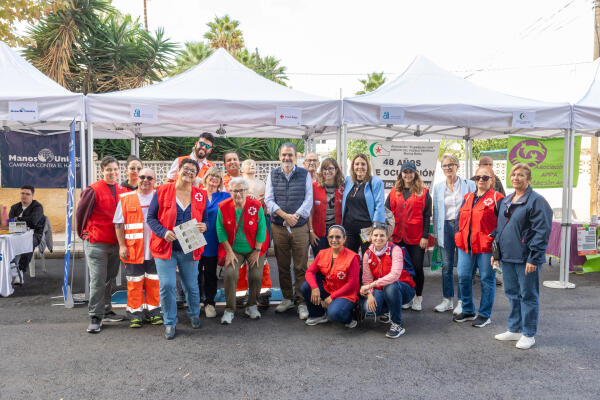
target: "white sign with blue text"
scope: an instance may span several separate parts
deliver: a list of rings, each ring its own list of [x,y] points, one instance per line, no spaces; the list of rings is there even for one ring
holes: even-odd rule
[[[130,109],[130,117],[132,122],[151,123],[158,123],[158,107],[155,105],[135,104],[131,104]]]
[[[404,109],[401,107],[394,107],[380,106],[380,113],[379,117],[380,123],[388,125],[389,124],[404,124]]]
[[[38,102],[10,101],[9,101],[8,106],[8,116],[9,120],[16,121],[30,122],[39,120],[38,111]]]

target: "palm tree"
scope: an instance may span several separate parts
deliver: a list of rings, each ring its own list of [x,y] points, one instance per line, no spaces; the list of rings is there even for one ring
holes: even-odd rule
[[[231,54],[235,56],[238,51],[244,47],[244,41],[242,32],[239,28],[239,21],[230,19],[229,15],[226,15],[222,17],[215,17],[214,21],[207,24],[210,29],[209,32],[205,33],[204,38],[208,40],[211,48],[223,48]]]
[[[215,51],[208,46],[205,42],[189,42],[185,44],[185,50],[180,53],[175,60],[175,65],[170,70],[168,74],[169,76],[173,76],[183,72],[198,64],[211,55]]]
[[[384,72],[379,73],[373,72],[374,73],[368,74],[367,79],[358,79],[363,85],[363,90],[356,92],[356,95],[361,95],[375,90],[386,82],[386,78],[383,76]]]

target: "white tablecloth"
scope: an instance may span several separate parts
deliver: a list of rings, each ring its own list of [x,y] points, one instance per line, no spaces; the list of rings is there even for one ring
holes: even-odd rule
[[[25,253],[29,253],[33,251],[33,229],[21,234],[0,235],[0,295],[4,297],[10,296],[13,292],[12,283],[12,275],[10,265],[11,261],[18,255]]]

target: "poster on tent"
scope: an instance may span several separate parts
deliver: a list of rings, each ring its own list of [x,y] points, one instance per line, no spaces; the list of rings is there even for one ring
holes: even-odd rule
[[[506,184],[507,188],[512,188],[510,181],[510,170],[516,163],[525,163],[531,168],[532,174],[531,186],[535,188],[561,188],[563,184],[564,150],[564,138],[553,138],[541,139],[526,137],[514,136],[510,136],[507,149],[507,163]],[[581,149],[581,136],[575,138],[574,165],[579,166],[580,153]],[[573,172],[573,187],[577,186],[579,170],[576,166]]]
[[[439,142],[419,141],[367,141],[374,176],[375,175],[382,179],[386,189],[393,189],[402,164],[407,161],[412,161],[414,162],[421,177],[427,187],[431,188],[433,184],[439,149]]]
[[[12,131],[0,133],[1,181],[1,186],[7,188],[18,188],[25,184],[32,185],[37,188],[66,188],[67,183],[69,160],[69,149],[70,137],[69,133],[52,134],[53,132],[43,131],[44,135],[37,135]],[[80,170],[80,156],[79,135],[76,135],[76,171]],[[77,174],[77,187],[81,187],[80,174]]]

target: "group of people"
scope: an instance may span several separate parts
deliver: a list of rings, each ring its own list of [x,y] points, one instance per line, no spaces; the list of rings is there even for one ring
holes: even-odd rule
[[[274,311],[280,313],[296,308],[299,318],[311,326],[335,320],[353,329],[361,312],[389,325],[386,336],[395,339],[403,334],[402,309],[423,310],[423,259],[431,237],[443,251],[442,302],[433,309],[438,312],[454,311],[454,322],[471,321],[476,328],[490,324],[496,286],[494,265],[500,263],[504,278],[504,288],[511,307],[507,332],[495,336],[499,340],[517,340],[517,348],[529,348],[535,341],[539,304],[539,274],[550,232],[552,212],[546,201],[530,187],[531,171],[526,164],[517,164],[509,171],[514,192],[505,198],[502,186],[496,179],[490,161],[483,158],[471,181],[458,177],[459,159],[449,154],[440,159],[446,180],[435,185],[432,197],[413,162],[403,162],[395,185],[386,198],[382,180],[373,175],[368,156],[359,153],[351,160],[350,173],[346,178],[335,159],[306,154],[304,168],[298,165],[295,144],[285,142],[279,150],[280,167],[273,169],[265,183],[255,178],[256,162],[247,159],[242,165],[236,152],[224,153],[225,175],[207,159],[216,141],[207,131],[200,136],[191,155],[176,158],[163,185],[157,186],[154,172],[133,156],[127,162],[128,180],[118,185],[118,160],[107,156],[100,162],[103,179],[89,186],[83,193],[77,209],[77,224],[90,270],[89,333],[101,332],[102,322],[123,319],[110,309],[111,285],[122,259],[125,266],[128,291],[127,310],[131,327],[140,327],[144,321],[165,326],[164,337],[174,339],[177,320],[177,280],[181,282],[192,327],[199,329],[201,297],[207,319],[216,317],[217,265],[223,265],[226,306],[220,323],[232,324],[237,306],[236,292],[242,282],[248,290],[245,314],[253,320],[262,317],[256,303],[262,287],[270,285],[266,252],[272,239],[283,299]],[[206,245],[185,254],[173,227],[194,219],[197,231],[204,234]],[[477,311],[473,299],[473,281],[477,268],[481,277],[481,302]],[[454,264],[458,270],[458,303],[454,306]],[[315,259],[308,267],[309,246]],[[428,232],[433,221],[433,234]]]

